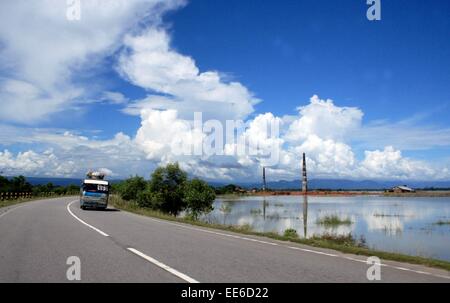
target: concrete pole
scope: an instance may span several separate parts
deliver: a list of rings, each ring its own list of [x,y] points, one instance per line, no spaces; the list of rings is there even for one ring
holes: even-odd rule
[[[303,164],[302,173],[303,177],[302,182],[302,192],[303,194],[307,194],[308,188],[307,183],[307,179],[306,162],[306,157],[304,152],[303,154]]]
[[[266,189],[266,178],[265,167],[263,167],[263,190],[265,193]]]

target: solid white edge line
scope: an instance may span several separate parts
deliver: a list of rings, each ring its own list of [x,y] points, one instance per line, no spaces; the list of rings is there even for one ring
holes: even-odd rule
[[[128,250],[144,259],[153,264],[165,270],[183,280],[189,283],[200,283],[200,282],[192,278],[161,262],[137,250],[133,248],[127,248]]]
[[[79,200],[74,200],[67,205],[67,209],[70,215],[74,217],[77,220],[83,224],[97,232],[103,236],[108,237],[109,237],[109,235],[97,228],[87,223],[78,217],[70,210],[70,206],[74,203],[78,201]]]

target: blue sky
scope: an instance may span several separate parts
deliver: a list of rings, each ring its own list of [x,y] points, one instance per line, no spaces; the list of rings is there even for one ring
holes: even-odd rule
[[[0,33],[1,50],[0,71],[0,104],[4,109],[0,122],[3,133],[0,148],[0,171],[33,175],[77,176],[93,166],[107,170],[115,177],[147,173],[155,166],[177,160],[192,174],[211,179],[256,179],[262,160],[233,157],[238,169],[213,165],[217,160],[173,156],[168,139],[159,135],[165,131],[152,122],[162,118],[164,111],[175,110],[177,115],[165,128],[192,119],[194,111],[205,111],[208,118],[244,120],[258,133],[258,121],[282,121],[281,142],[264,144],[281,144],[283,161],[273,168],[273,175],[285,179],[297,177],[293,166],[297,153],[308,152],[312,176],[352,178],[448,179],[450,163],[450,88],[450,3],[446,1],[381,1],[381,21],[367,21],[367,1],[274,1],[264,0],[192,1],[169,0],[162,9],[158,0],[120,2],[124,7],[120,10],[107,8],[108,0],[98,7],[82,6],[81,20],[64,21],[65,4],[54,9],[46,7],[45,1],[26,7],[22,2],[6,1],[1,4],[4,19]],[[231,108],[222,104],[215,111],[214,103],[204,103],[202,91],[207,84],[225,94],[212,101],[227,101],[240,106]],[[207,82],[201,74],[213,72],[220,79]],[[120,101],[114,102],[105,97],[106,93],[120,95]],[[87,153],[97,155],[88,163],[81,161]],[[174,128],[166,134],[181,134],[186,129]],[[47,170],[43,164],[47,161],[59,162]],[[37,43],[43,47],[32,52],[29,47]],[[164,97],[155,108],[155,96]],[[130,160],[128,150],[134,150],[132,164]],[[86,149],[86,154],[79,154],[80,146]],[[243,89],[234,87],[229,83],[238,83]],[[59,34],[73,39],[65,41]],[[144,117],[143,110],[152,111]],[[125,136],[115,141],[117,134]]]

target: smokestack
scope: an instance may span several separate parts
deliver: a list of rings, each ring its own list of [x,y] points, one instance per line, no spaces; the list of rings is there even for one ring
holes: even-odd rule
[[[307,194],[308,189],[307,184],[307,180],[306,163],[306,157],[304,152],[303,154],[303,166],[302,173],[303,171],[302,188],[302,192],[305,194]]]
[[[263,167],[263,191],[266,191],[266,180],[265,167]]]

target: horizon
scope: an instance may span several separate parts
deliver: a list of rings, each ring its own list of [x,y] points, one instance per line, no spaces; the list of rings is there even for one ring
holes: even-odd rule
[[[148,176],[158,166],[177,161],[189,175],[217,182],[260,181],[262,167],[266,165],[268,177],[277,180],[294,180],[300,178],[300,162],[303,151],[307,154],[308,174],[313,179],[441,181],[450,181],[450,91],[447,86],[450,81],[450,22],[446,12],[450,11],[450,2],[425,3],[419,0],[382,2],[381,21],[368,21],[366,0],[342,3],[330,1],[287,1],[283,2],[229,1],[139,0],[114,2],[107,0],[100,2],[89,2],[79,8],[64,2],[2,2],[0,14],[0,108],[0,170],[5,174],[74,178],[91,169],[102,169],[113,178],[122,179],[132,175]],[[241,129],[228,129],[229,121],[243,124]]]
[[[316,178],[308,179],[308,186],[313,190],[321,189],[326,190],[383,190],[402,185],[409,186],[418,189],[425,189],[429,188],[438,189],[448,189],[450,186],[450,181],[438,181],[416,180],[373,180],[367,179],[363,180],[351,179],[338,179]],[[40,177],[24,176],[26,181],[34,185],[44,185],[52,182],[56,186],[61,186],[74,185],[67,182],[77,180],[82,181],[86,177]],[[242,181],[230,182],[211,180],[205,180],[209,185],[217,188],[232,185],[243,187],[248,189],[263,186],[263,182]],[[267,185],[275,186],[271,190],[294,190],[295,186],[289,185],[283,185],[283,183],[298,183],[298,191],[301,191],[301,179],[295,179],[293,180],[279,180],[267,181]],[[119,179],[107,179],[111,182],[124,182],[127,178]],[[1,176],[10,179],[18,176]],[[318,185],[317,182],[325,182],[325,184]],[[151,179],[142,176],[146,181]],[[365,183],[372,183],[364,185],[369,187],[361,186]]]

